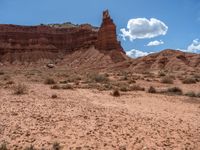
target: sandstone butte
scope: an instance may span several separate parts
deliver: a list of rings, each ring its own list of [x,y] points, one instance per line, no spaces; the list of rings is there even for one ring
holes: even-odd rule
[[[62,58],[69,54],[71,54],[81,49],[89,49],[90,47],[94,47],[101,52],[112,51],[116,51],[118,55],[123,55],[124,51],[117,39],[116,31],[116,27],[111,18],[109,14],[108,10],[103,12],[103,21],[100,28],[95,28],[88,24],[78,25],[74,26],[70,25],[63,27],[57,27],[48,25],[32,26],[7,25],[0,25],[0,62],[3,63],[7,62],[8,63],[15,64],[15,62],[36,62],[39,60],[43,59],[53,60],[62,57]],[[124,58],[120,56],[120,59],[117,60],[123,62]]]

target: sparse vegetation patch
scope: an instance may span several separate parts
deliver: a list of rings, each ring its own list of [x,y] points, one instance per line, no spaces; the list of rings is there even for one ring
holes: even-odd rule
[[[26,85],[24,84],[18,83],[20,84],[15,85],[13,88],[13,90],[15,95],[19,95],[26,94],[28,91],[28,89]]]

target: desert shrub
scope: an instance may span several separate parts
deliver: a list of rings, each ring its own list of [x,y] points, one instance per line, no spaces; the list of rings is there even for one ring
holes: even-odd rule
[[[58,96],[56,94],[52,94],[51,97],[52,99],[56,99]]]
[[[55,85],[51,86],[51,89],[60,89],[62,88],[58,85]]]
[[[120,91],[125,92],[129,91],[129,88],[126,86],[122,86],[121,88],[120,86]]]
[[[133,79],[131,79],[127,82],[130,84],[136,83],[137,82]]]
[[[107,77],[111,76],[107,73],[104,73],[105,78],[106,77]]]
[[[15,82],[13,81],[7,81],[6,84],[8,85],[15,84]]]
[[[18,84],[17,85],[13,87],[13,90],[15,95],[19,95],[26,94],[28,90],[27,86],[24,84],[20,84],[22,83]]]
[[[164,76],[161,80],[161,83],[169,84],[173,84],[173,79],[171,77],[167,76],[165,78]]]
[[[193,77],[195,78],[199,78],[200,80],[200,74],[194,74]]]
[[[0,71],[0,75],[3,75],[6,74],[2,71]]]
[[[166,76],[166,73],[163,71],[159,71],[158,75],[161,77]]]
[[[119,97],[120,95],[120,93],[118,89],[115,89],[112,93],[113,96],[115,97]]]
[[[200,99],[200,92],[196,94],[196,97],[199,97]]]
[[[156,89],[152,86],[150,86],[148,90],[148,93],[156,93]]]
[[[80,81],[82,79],[80,78],[82,77],[76,75],[68,77],[67,82],[73,82]]]
[[[185,96],[193,97],[197,97],[196,96],[195,92],[191,91],[190,91],[186,93],[185,92]]]
[[[54,79],[50,78],[46,78],[44,82],[46,84],[51,84],[49,85],[53,84],[56,84],[56,81]]]
[[[3,77],[3,81],[4,79],[6,81],[11,79],[12,78],[8,75],[4,75]]]
[[[120,80],[126,80],[124,81],[128,80],[128,75],[126,74],[124,74],[121,78]]]
[[[75,83],[74,84],[78,86],[80,83],[80,81],[75,81]]]
[[[181,82],[184,84],[195,84],[196,83],[196,79],[194,78],[186,78]]]
[[[99,90],[99,91],[107,91],[107,90],[110,90],[113,89],[113,85],[109,83],[106,83],[106,84],[96,84],[97,85],[93,84],[94,88],[96,88],[97,90]],[[97,86],[95,87],[95,86]],[[94,86],[95,85],[95,86]]]
[[[58,142],[54,142],[56,143],[53,143],[53,145],[52,149],[55,150],[60,150],[61,148],[60,144]]]
[[[90,74],[89,76],[89,80],[93,82],[104,83],[109,81],[108,77],[105,76],[105,75],[94,73],[95,74]]]
[[[67,84],[69,82],[67,80],[63,80],[63,81],[58,82],[61,84]]]
[[[73,89],[73,86],[71,84],[67,84],[65,85],[64,85],[60,88],[65,89]]]
[[[8,150],[6,143],[2,143],[0,146],[0,150]]]
[[[173,88],[169,88],[168,87],[167,92],[179,95],[182,95],[183,92],[181,91],[183,90],[178,87],[171,87]]]
[[[145,91],[145,88],[142,87],[138,85],[132,85],[131,87],[130,85],[130,90],[133,91]]]

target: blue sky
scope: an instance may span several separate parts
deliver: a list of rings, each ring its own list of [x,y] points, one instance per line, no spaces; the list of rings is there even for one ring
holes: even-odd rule
[[[123,0],[53,0],[0,0],[0,24],[36,25],[42,23],[46,24],[49,23],[61,23],[71,21],[69,22],[80,24],[85,23],[89,23],[96,26],[100,26],[103,9],[104,10],[108,8],[113,19],[117,26],[117,32],[121,41],[122,45],[126,51],[132,50],[133,49],[145,52],[154,52],[169,48],[174,49],[180,49],[185,51],[196,52],[200,52],[200,43],[198,39],[200,38],[200,0]],[[136,38],[131,41],[128,35],[124,41],[121,35],[123,33],[120,31],[123,27],[128,33],[127,25],[129,21],[132,22],[132,34],[138,33],[139,31],[135,30],[135,26],[139,21],[142,28],[140,28],[140,33],[151,32],[147,34],[150,35],[153,29],[156,33],[152,38],[148,37]],[[157,27],[152,26],[149,30],[145,29],[146,25],[142,24],[146,21],[149,24],[153,23],[150,20],[152,17],[158,21]],[[163,23],[168,29],[160,33],[159,23]],[[146,19],[145,21],[140,18]]]

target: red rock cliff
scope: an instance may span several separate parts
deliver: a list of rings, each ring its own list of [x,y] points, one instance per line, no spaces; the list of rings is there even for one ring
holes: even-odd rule
[[[108,10],[103,13],[103,21],[100,29],[94,28],[90,25],[87,24],[78,26],[70,24],[65,24],[65,27],[58,27],[46,25],[36,26],[28,26],[6,25],[0,25],[0,62],[7,62],[11,63],[20,62],[36,62],[36,61],[49,59],[51,60],[63,58],[65,54],[66,55],[80,49],[87,49],[92,46],[96,46],[96,49],[100,50],[115,50],[119,52],[124,51],[123,50],[120,44],[117,40],[116,27],[109,15]]]
[[[119,41],[117,41],[116,26],[113,22],[113,21],[110,16],[108,10],[107,10],[103,12],[103,21],[100,28],[98,32],[98,36],[96,46],[97,49],[102,50],[119,50],[123,52],[124,52]]]
[[[21,61],[36,61],[40,59],[52,59],[57,58],[60,53],[63,55],[81,48],[87,48],[96,43],[97,37],[97,31],[93,31],[93,29],[87,25],[82,25],[77,27],[61,28],[55,28],[47,26],[31,26],[33,27],[10,25],[0,25],[0,61],[6,61],[10,62]]]

